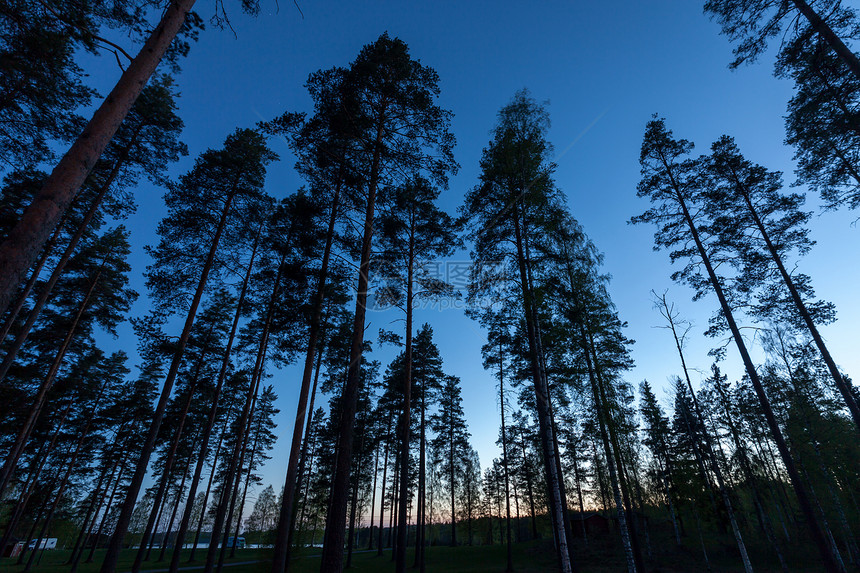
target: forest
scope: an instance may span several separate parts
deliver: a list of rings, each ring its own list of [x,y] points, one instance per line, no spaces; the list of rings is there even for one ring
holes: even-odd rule
[[[856,269],[856,223],[860,192],[860,12],[842,0],[703,0],[692,13],[718,47],[716,72],[741,82],[776,81],[788,98],[762,97],[781,131],[770,145],[789,154],[788,167],[752,144],[750,133],[693,125],[707,116],[669,105],[632,118],[636,140],[614,148],[599,169],[634,163],[631,185],[594,187],[570,179],[569,161],[615,111],[608,106],[569,144],[556,136],[555,109],[570,94],[537,92],[511,71],[513,88],[472,103],[483,115],[467,112],[459,68],[482,78],[499,70],[455,43],[437,71],[417,30],[435,19],[403,4],[407,33],[364,26],[361,9],[265,0],[0,0],[0,571],[14,573],[395,571],[860,572],[860,391],[850,378],[857,359],[856,325],[837,323],[837,311],[857,313],[857,289],[843,268]],[[644,230],[654,272],[671,282],[617,279],[617,249],[633,249]],[[307,60],[279,63],[299,75],[269,69],[251,85],[245,75],[266,65],[239,50],[264,50],[271,30]],[[591,226],[592,210],[623,199],[621,227]],[[308,19],[355,33],[316,33],[311,46],[289,36]],[[848,220],[840,252],[821,252],[816,238]],[[238,111],[230,98],[267,93],[267,107]],[[654,39],[677,59],[694,50],[679,37]],[[822,282],[844,290],[840,308],[813,288]],[[222,90],[194,75],[204,68],[234,85]],[[614,300],[647,299],[646,319]],[[657,89],[657,81],[625,92],[633,100]],[[755,113],[737,119],[757,131]],[[462,33],[450,14],[451,38]]]

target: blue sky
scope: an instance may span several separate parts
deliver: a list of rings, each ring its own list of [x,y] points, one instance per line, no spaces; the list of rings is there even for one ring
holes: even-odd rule
[[[730,72],[731,45],[702,13],[700,2],[657,0],[646,2],[524,2],[444,1],[417,3],[370,1],[299,2],[304,19],[289,1],[262,0],[264,10],[256,19],[240,14],[235,1],[225,1],[235,33],[208,28],[194,46],[177,81],[182,96],[178,102],[191,155],[173,169],[175,175],[187,170],[195,156],[208,147],[218,147],[231,130],[290,111],[308,110],[311,104],[303,85],[308,75],[318,69],[348,64],[362,47],[386,31],[408,43],[412,56],[437,70],[441,79],[441,105],[454,112],[453,129],[458,142],[455,154],[461,168],[440,202],[452,214],[478,178],[478,160],[500,108],[523,86],[539,101],[548,101],[552,124],[549,136],[556,149],[557,182],[568,198],[568,205],[605,257],[605,270],[613,276],[610,291],[632,339],[635,365],[627,379],[636,385],[646,377],[659,392],[680,369],[669,333],[658,329],[661,318],[652,308],[650,290],[667,290],[681,312],[696,324],[692,331],[687,362],[706,373],[710,365],[707,352],[715,343],[701,336],[716,301],[708,298],[693,304],[689,289],[671,284],[668,255],[651,251],[653,228],[628,226],[627,220],[647,208],[634,194],[639,177],[638,154],[645,123],[655,111],[665,117],[677,136],[693,140],[702,153],[723,132],[734,136],[746,157],[792,176],[792,150],[784,146],[783,115],[792,85],[773,79],[770,56],[758,64]],[[851,225],[857,213],[840,212],[814,216],[811,235],[819,244],[798,266],[811,276],[819,295],[835,303],[840,321],[822,330],[834,356],[850,375],[860,372],[853,327],[860,319],[855,290],[860,276],[856,262],[857,229]],[[481,367],[482,331],[458,310],[424,310],[417,313],[416,324],[431,322],[447,371],[462,378],[464,404],[475,446],[485,468],[497,454],[498,407],[492,378]],[[272,377],[280,398],[279,441],[264,471],[264,481],[281,487],[298,389],[298,371],[289,368]],[[140,206],[128,224],[133,233],[135,285],[144,293],[140,276],[148,262],[141,246],[155,243],[154,227],[165,212],[160,191],[145,183],[135,192]],[[301,186],[285,144],[272,143],[283,159],[270,170],[268,191],[279,198]],[[86,66],[105,93],[119,73],[109,57],[103,57]],[[369,334],[381,328],[403,329],[390,313],[369,315]],[[731,378],[739,378],[740,370],[731,348],[726,368]],[[129,350],[133,345],[129,328],[115,344]],[[205,20],[211,16],[212,2],[200,2],[197,8]],[[373,353],[385,365],[392,351]],[[134,309],[142,314],[148,307],[144,296]],[[817,210],[817,200],[809,197],[810,210]],[[465,251],[454,258],[468,260]]]

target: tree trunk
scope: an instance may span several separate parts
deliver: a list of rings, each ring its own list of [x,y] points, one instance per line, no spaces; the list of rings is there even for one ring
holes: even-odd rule
[[[57,424],[50,441],[45,441],[33,461],[34,467],[26,481],[24,488],[6,526],[6,530],[0,542],[0,554],[5,550],[25,510],[31,495],[37,484],[37,481],[55,446],[66,419],[72,408],[75,400],[70,400]]]
[[[157,561],[160,562],[164,560],[165,553],[169,542],[169,539],[181,501],[191,464],[191,459],[190,457],[183,472],[180,483],[168,522],[166,531],[163,536]]]
[[[421,387],[421,407],[419,457],[418,516],[417,523],[415,565],[413,565],[419,569],[419,573],[424,573],[426,570],[425,547],[425,538],[426,532],[425,528],[426,514],[426,421],[425,417],[426,411],[426,386],[427,382],[425,379]]]
[[[809,22],[811,26],[819,35],[831,48],[850,70],[857,80],[860,80],[860,59],[844,43],[833,31],[827,23],[803,0],[791,0],[795,7]]]
[[[707,429],[704,417],[690,379],[683,353],[682,344],[678,336],[670,309],[664,295],[662,299],[666,316],[670,326],[680,358],[686,381],[697,416],[702,428],[706,448],[712,471],[716,479],[723,503],[729,518],[731,527],[746,573],[753,573],[753,571],[742,535],[739,528],[724,479],[715,453],[710,434]]]
[[[261,333],[248,394],[241,414],[238,426],[240,432],[244,432],[250,422],[264,368],[265,357],[267,353],[270,331],[282,279],[287,251],[283,251],[277,266],[277,273],[267,307],[265,319]],[[237,473],[237,467],[241,468],[244,453],[243,440],[244,436],[239,435],[230,460],[224,481],[225,486],[221,494],[212,532],[212,538],[216,539],[225,523],[224,518],[233,481]],[[212,573],[215,563],[217,544],[211,542],[207,552],[206,563],[204,569],[204,573]],[[225,528],[224,540],[219,559],[219,569],[224,555],[227,533]],[[232,517],[234,499],[229,510]]]
[[[41,540],[45,538],[45,534],[62,499],[63,494],[76,464],[77,459],[83,448],[94,418],[96,408],[92,407],[87,418],[87,422],[78,439],[77,443],[69,461],[65,472],[54,495],[54,500],[48,513],[43,523],[37,539]],[[39,550],[39,541],[37,541],[36,546],[31,553],[26,565],[23,570],[24,573],[28,572],[33,566],[36,554]],[[99,395],[104,389],[104,383],[99,391]],[[46,549],[42,546],[41,550],[42,552]]]
[[[768,252],[776,265],[793,301],[818,349],[836,386],[843,398],[851,414],[856,426],[860,431],[860,409],[849,387],[828,350],[809,312],[767,231],[755,207],[752,203],[747,187],[740,180],[737,173],[732,169],[732,175],[736,185],[759,232],[766,245]]]
[[[375,449],[375,454],[373,476],[372,496],[371,499],[371,511],[369,523],[369,529],[368,551],[373,551],[373,527],[375,516],[375,505],[377,486],[379,458],[379,447],[378,443]]]
[[[220,552],[217,543],[210,543],[204,568],[204,573],[212,573],[216,566],[216,552],[217,554],[217,569],[221,569],[226,553],[229,530],[235,507],[247,443],[248,431],[255,408],[268,347],[268,341],[277,293],[280,287],[281,269],[284,263],[282,258],[272,295],[258,350],[255,364],[244,407],[239,419],[238,429],[239,433],[225,474],[223,486],[212,530],[212,539],[216,540],[224,529]]]
[[[342,399],[343,405],[338,435],[336,465],[332,483],[332,493],[327,516],[320,570],[327,573],[341,573],[343,569],[343,549],[353,442],[353,429],[357,405],[363,347],[372,237],[376,195],[379,181],[383,131],[384,126],[381,122],[377,129],[373,150],[361,252],[349,365]]]
[[[414,223],[410,225],[408,251],[406,263],[407,271],[406,297],[405,301],[406,309],[406,324],[404,370],[405,369],[403,394],[400,454],[401,461],[400,486],[400,500],[398,524],[398,541],[395,562],[395,573],[405,573],[406,567],[406,555],[408,528],[407,510],[409,502],[409,459],[411,420],[412,364],[413,351],[412,344],[413,296],[413,271],[415,256],[415,229]]]
[[[123,475],[125,471],[125,458],[123,458],[117,478],[114,483],[113,488],[107,502],[104,513],[100,521],[95,540],[90,548],[87,558],[83,563],[89,563],[93,562],[95,550],[96,550],[107,522],[108,517],[118,490],[122,482]]]
[[[531,375],[536,397],[536,407],[548,487],[548,501],[556,544],[557,555],[562,573],[569,573],[573,571],[565,526],[566,512],[565,502],[562,498],[559,483],[558,466],[555,460],[554,437],[549,412],[549,398],[547,382],[541,367],[540,358],[537,354],[537,344],[532,303],[532,293],[528,287],[527,262],[524,255],[519,216],[514,213],[514,223],[518,262],[529,348]]]
[[[194,4],[194,0],[174,0],[166,8],[160,22],[149,36],[138,54],[123,73],[115,86],[96,111],[82,133],[54,169],[40,192],[0,247],[0,315],[4,315],[25,273],[32,265],[59,221],[132,106],[185,21],[185,17]],[[117,549],[109,549],[110,565],[102,570],[107,573],[115,567]]]
[[[193,380],[181,414],[179,416],[177,429],[164,465],[163,472],[154,499],[154,505],[146,526],[142,542],[138,550],[132,566],[132,573],[138,573],[144,559],[145,540],[154,537],[156,526],[156,513],[164,501],[170,474],[171,474],[187,417],[196,389],[201,371],[208,349],[204,348],[195,369]],[[150,553],[146,551],[147,561]]]
[[[172,392],[173,387],[196,316],[197,311],[206,287],[224,229],[226,224],[234,196],[232,192],[227,198],[200,277],[183,329],[157,404],[153,414],[153,418],[143,445],[123,504],[101,568],[101,573],[113,573],[116,568],[126,531],[149,463],[149,459],[154,448],[163,417]],[[178,0],[189,5],[193,4],[193,0]],[[171,14],[171,8],[167,13]]]
[[[137,133],[134,133],[131,140],[122,151],[114,164],[110,173],[101,186],[85,215],[53,270],[48,280],[41,290],[21,329],[0,365],[0,382],[4,379],[27,338],[58,280],[98,211],[102,203],[136,141]],[[18,301],[9,314],[0,339],[2,344],[30,292],[37,281],[39,273],[58,234],[61,229],[62,221],[68,214],[64,213],[50,242],[46,247],[46,251],[37,265],[19,297]]]
[[[285,567],[288,568],[296,527],[304,527],[304,522],[311,482],[311,473],[316,452],[317,434],[313,433],[313,442],[309,438],[314,411],[314,406],[317,390],[322,358],[326,344],[318,344],[317,357],[313,385],[308,406],[306,430],[303,441],[298,471],[296,478],[297,488],[307,474],[304,498],[302,504],[301,515],[297,524],[296,517],[298,506],[294,503],[293,515],[290,520],[290,525],[285,563]],[[324,332],[319,335],[324,341]],[[310,446],[310,455],[308,458],[308,450]]]
[[[30,277],[24,286],[15,303],[11,308],[0,332],[0,346],[4,343],[28,297],[38,280],[40,275],[52,252],[63,229],[68,213],[65,213],[58,223],[53,234],[47,243],[39,259],[31,272]],[[0,369],[0,380],[5,378]]]
[[[834,556],[829,549],[817,518],[813,510],[810,500],[776,419],[765,391],[733,316],[732,310],[729,305],[708,255],[699,237],[699,233],[687,208],[685,200],[670,168],[664,158],[664,165],[667,171],[679,205],[702,262],[706,268],[710,283],[720,303],[723,313],[742,358],[747,373],[752,383],[769,428],[796,494],[801,510],[805,517],[810,534],[821,556],[824,569],[830,573],[837,573],[839,569]]]
[[[295,492],[299,477],[298,468],[303,436],[308,397],[315,359],[317,340],[319,335],[328,269],[338,210],[340,190],[342,183],[340,178],[336,184],[331,204],[330,218],[314,302],[304,367],[286,475],[272,564],[272,573],[282,573],[286,570],[289,547],[289,539],[295,517]],[[312,408],[308,415],[312,415]]]
[[[581,334],[581,341],[586,361],[599,430],[602,442],[618,517],[618,526],[625,552],[627,569],[629,573],[639,573],[638,562],[635,556],[632,539],[634,534],[629,525],[623,501],[612,450],[607,429],[608,408],[603,403],[602,393],[599,387],[599,381],[596,375],[596,366],[593,362],[593,358],[589,349],[583,326],[580,326]]]
[[[390,413],[387,428],[384,455],[382,485],[380,495],[380,507],[379,530],[379,534],[377,546],[377,555],[382,557],[383,551],[384,512],[385,502],[385,487],[387,476],[388,465],[389,447],[391,439],[391,415]]]
[[[501,427],[502,448],[505,490],[507,534],[507,540],[506,557],[507,561],[506,568],[507,573],[513,571],[512,545],[511,522],[510,493],[509,468],[508,461],[505,414],[504,372],[504,360],[502,344],[500,342],[499,347],[499,364]]]
[[[2,495],[8,485],[12,474],[41,413],[46,402],[48,392],[53,385],[54,380],[73,338],[80,320],[89,303],[107,260],[106,256],[90,283],[89,287],[82,300],[66,335],[49,369],[38,390],[28,415],[13,444],[0,472],[0,495]]]
[[[181,556],[181,550],[189,527],[198,486],[208,453],[209,440],[217,418],[218,408],[224,383],[226,379],[235,338],[255,260],[260,237],[263,226],[262,223],[255,237],[247,270],[244,276],[229,336],[222,360],[215,388],[213,392],[211,408],[201,440],[200,450],[194,474],[189,489],[188,500],[180,524],[176,539],[176,546],[172,555],[169,572],[174,573],[178,572]],[[203,514],[206,509],[204,504]]]
[[[528,461],[527,453],[523,431],[520,434],[520,443],[523,459],[523,468],[524,470],[529,500],[532,534],[532,539],[538,539],[538,534],[536,522],[536,512],[534,498],[532,474],[531,473]]]
[[[298,517],[293,519],[293,523],[290,536],[287,559],[287,567],[289,567],[291,551],[297,531],[300,535],[306,531],[307,520],[309,519],[308,510],[310,503],[309,496],[311,495],[312,479],[312,473],[314,470],[314,463],[316,459],[318,440],[317,432],[311,433],[311,427],[308,425],[308,431],[305,435],[306,444],[302,448],[309,447],[309,452],[300,464],[300,474],[299,478],[303,483],[301,495],[301,509]],[[314,511],[314,518],[318,517],[318,512]],[[304,544],[304,540],[300,540],[298,543]],[[316,528],[316,522],[313,527]]]

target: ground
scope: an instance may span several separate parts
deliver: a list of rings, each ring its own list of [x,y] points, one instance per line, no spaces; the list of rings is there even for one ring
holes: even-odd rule
[[[427,553],[427,573],[504,572],[506,560],[504,546],[497,544],[490,546],[429,547]],[[601,573],[622,572],[626,570],[624,556],[619,547],[611,546],[597,540],[586,546],[579,540],[575,548],[579,573]],[[554,552],[551,544],[544,541],[514,543],[514,570],[519,573],[532,573],[556,570]],[[676,551],[661,553],[656,551],[646,567],[647,573],[681,573],[707,571],[700,551],[685,547]],[[227,561],[226,573],[270,573],[271,549],[244,549],[237,552],[236,558]],[[351,572],[388,573],[394,571],[390,550],[386,550],[383,556],[378,557],[375,550],[355,552]],[[69,571],[64,564],[70,552],[58,550],[45,552],[39,565],[30,570],[34,573],[61,573]],[[318,551],[297,556],[290,566],[291,573],[317,573],[319,569]],[[712,573],[733,573],[742,571],[740,564],[715,546],[713,555],[723,554],[711,560]],[[820,569],[807,559],[792,558],[792,573],[811,573]],[[774,562],[770,568],[767,563],[774,560],[753,554],[756,573],[780,571]],[[0,573],[20,573],[24,567],[15,565],[13,560],[3,558],[0,562]],[[124,573],[130,570],[133,553],[129,550],[123,552],[117,572]],[[100,552],[96,552],[95,563],[79,566],[79,573],[97,573],[100,562]],[[143,571],[164,571],[168,565],[164,562],[149,562],[144,565]],[[183,571],[202,571],[202,563],[183,564]],[[410,548],[408,565],[411,569],[413,553]],[[799,561],[810,563],[807,567],[799,566]]]

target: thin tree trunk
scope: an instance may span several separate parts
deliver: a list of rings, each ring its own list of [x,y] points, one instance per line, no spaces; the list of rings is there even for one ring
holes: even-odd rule
[[[54,495],[54,500],[48,513],[43,523],[37,539],[41,541],[45,538],[45,534],[61,501],[70,477],[76,465],[77,459],[83,448],[95,415],[95,407],[92,407],[87,418],[87,422],[78,439],[77,443],[69,461],[65,472]],[[32,568],[36,554],[39,550],[39,542],[38,540],[36,546],[31,553],[23,572],[26,573]],[[104,390],[104,383],[98,393]],[[44,546],[40,551],[44,551]]]
[[[315,401],[322,359],[325,347],[324,340],[324,332],[320,332],[322,341],[318,346],[313,385],[308,406],[306,430],[303,442],[296,482],[298,485],[307,476],[305,491],[299,523],[296,522],[296,514],[299,507],[294,503],[293,515],[290,520],[290,526],[287,547],[287,553],[284,567],[288,568],[296,527],[304,527],[304,522],[311,482],[311,473],[316,452],[317,438],[317,433],[313,432],[313,441],[310,445],[310,462],[308,462],[309,435],[313,418]]]
[[[179,507],[180,507],[183,494],[189,471],[191,467],[191,456],[186,464],[179,487],[168,524],[166,533],[161,544],[159,555],[157,561],[160,562],[164,560],[165,553],[168,545],[170,533],[171,533]],[[174,549],[176,548],[174,542]]]
[[[197,386],[201,369],[208,351],[208,347],[203,350],[196,366],[192,383],[181,414],[178,419],[178,425],[164,466],[162,475],[154,499],[154,506],[147,523],[144,533],[143,540],[154,538],[156,523],[156,513],[166,499],[165,494],[167,489],[169,478],[173,468],[187,417]],[[137,552],[132,568],[132,573],[138,573],[144,559],[144,545],[143,541]],[[145,552],[148,561],[150,549]]]
[[[336,464],[332,485],[332,493],[327,516],[320,570],[325,573],[341,573],[343,569],[343,551],[346,515],[349,493],[349,479],[352,459],[353,429],[357,405],[364,337],[370,265],[370,258],[376,195],[379,182],[383,132],[384,125],[380,122],[374,141],[365,217],[352,337],[347,378],[342,397],[343,405],[338,435]]]
[[[425,538],[426,532],[425,528],[426,514],[426,402],[426,386],[427,382],[425,379],[421,386],[421,409],[419,455],[419,471],[418,506],[419,510],[417,522],[415,567],[419,568],[419,573],[423,573],[426,571]]]
[[[391,439],[391,413],[389,417],[387,428],[384,455],[382,485],[380,495],[380,506],[379,529],[379,534],[377,546],[377,555],[382,557],[383,551],[384,512],[385,502],[385,486],[387,477],[389,450],[389,446]]]
[[[349,524],[347,538],[347,555],[345,568],[350,568],[352,565],[352,556],[355,543],[355,530],[357,506],[358,504],[359,490],[363,461],[363,457],[364,443],[366,435],[366,427],[362,434],[358,452],[357,468],[353,480],[353,493],[350,503]],[[362,411],[362,418],[366,419],[366,411]]]
[[[408,528],[407,509],[409,502],[409,461],[411,418],[412,366],[413,355],[412,338],[413,303],[413,271],[415,256],[415,227],[413,219],[410,225],[407,259],[406,264],[407,278],[405,303],[406,307],[406,322],[403,394],[400,440],[400,463],[401,467],[400,480],[400,500],[398,524],[398,541],[395,560],[395,573],[405,573]]]
[[[81,559],[86,549],[87,542],[92,538],[92,547],[94,548],[98,545],[99,535],[93,538],[93,532],[98,516],[103,504],[107,502],[105,506],[105,511],[108,511],[112,502],[116,487],[121,479],[126,457],[124,451],[114,467],[107,484],[105,484],[105,493],[113,483],[114,486],[109,497],[101,496],[93,514],[91,523],[87,529],[80,548],[70,561],[71,566],[70,573],[76,573]]]
[[[529,466],[523,430],[520,434],[520,443],[523,459],[523,466],[527,488],[527,493],[529,498],[530,512],[532,531],[532,539],[538,539],[538,534],[536,522],[536,512],[534,500],[532,477]]]
[[[238,426],[239,431],[233,453],[225,475],[224,484],[212,532],[213,539],[217,539],[223,527],[223,537],[217,561],[215,563],[215,554],[218,548],[212,545],[208,548],[204,573],[211,573],[217,566],[217,571],[221,571],[226,554],[229,534],[229,528],[233,518],[247,445],[248,435],[255,410],[259,389],[265,363],[276,294],[279,290],[280,274],[279,270],[263,331],[248,395]],[[284,265],[282,259],[279,269]]]
[[[585,517],[583,496],[582,492],[580,475],[578,465],[577,454],[576,449],[573,445],[573,440],[571,440],[570,450],[573,463],[574,474],[574,478],[576,485],[579,507],[581,527],[584,541],[587,546],[588,542],[587,530],[585,522]]]
[[[47,395],[61,366],[83,314],[86,309],[107,261],[107,254],[90,283],[89,287],[78,307],[76,314],[39,389],[29,410],[28,416],[18,433],[0,472],[0,496],[6,490],[14,470],[47,400]]]
[[[672,315],[664,294],[661,300],[665,311],[664,315],[669,323],[681,361],[688,389],[699,421],[701,425],[706,448],[712,471],[716,478],[723,503],[728,515],[731,527],[746,573],[752,573],[753,571],[742,535],[739,528],[724,479],[716,457],[710,434],[707,429],[704,417],[690,379],[683,353],[682,344],[677,333]]]
[[[788,573],[788,567],[778,543],[765,509],[756,476],[750,466],[746,448],[743,443],[736,425],[730,411],[728,397],[717,380],[715,386],[722,403],[730,433],[732,437],[736,452],[739,458],[742,470],[753,492],[753,499],[759,520],[766,537],[776,554],[781,568],[784,573]]]
[[[95,550],[96,550],[107,522],[108,517],[113,506],[113,502],[116,496],[118,489],[122,482],[122,478],[125,471],[125,459],[124,459],[120,466],[119,474],[115,482],[103,514],[97,531],[95,540],[92,545],[88,554],[87,558],[83,563],[89,563],[93,562]]]
[[[342,178],[338,178],[331,204],[330,218],[314,302],[304,366],[289,457],[273,557],[272,573],[284,573],[287,567],[290,536],[296,513],[294,508],[296,487],[300,476],[298,470],[300,453],[303,449],[303,437],[309,390],[315,359],[317,340],[319,335],[328,269],[337,216]],[[308,416],[314,414],[311,406]]]
[[[232,412],[232,407],[225,417],[224,427],[219,435],[219,440],[214,455],[206,490],[204,496],[201,513],[196,529],[194,540],[189,557],[187,561],[189,563],[193,562],[202,531],[203,524],[205,520],[209,498],[214,480],[215,473],[220,455],[225,433],[227,429],[229,417]],[[214,537],[210,534],[210,544],[214,542]]]
[[[106,499],[101,486],[109,486],[119,466],[119,462],[124,458],[124,454],[113,466],[106,465],[100,475],[92,494],[93,495],[81,526],[81,530],[73,548],[67,564],[76,565],[84,548],[88,535],[91,531],[97,515],[101,508],[101,503]],[[104,448],[102,454],[105,459],[115,454],[119,435],[124,431],[127,420],[125,419],[116,431],[114,439],[109,448]],[[107,484],[103,483],[105,478],[109,479]],[[132,421],[137,422],[136,417]]]
[[[710,564],[708,555],[703,536],[700,519],[698,511],[695,506],[695,503],[692,503],[692,509],[696,524],[698,534],[703,555],[703,559],[705,563],[706,569],[708,572],[712,571]]]
[[[508,460],[505,413],[504,372],[504,362],[503,347],[500,340],[499,349],[499,370],[500,392],[500,406],[501,428],[503,463],[505,487],[506,515],[507,528],[506,571],[509,572],[513,571],[511,523],[510,492],[509,467]],[[580,493],[580,505],[582,500]]]
[[[527,262],[524,255],[519,216],[516,212],[514,218],[515,235],[517,247],[517,255],[530,356],[531,375],[535,392],[537,412],[547,480],[549,506],[559,562],[562,573],[571,573],[574,569],[571,561],[565,525],[566,513],[565,502],[562,498],[559,483],[558,466],[555,460],[554,438],[549,409],[549,394],[545,376],[541,369],[541,363],[538,351],[534,320],[532,293],[528,287]]]
[[[373,527],[375,515],[375,505],[377,486],[379,458],[379,447],[378,443],[375,452],[375,457],[373,475],[374,476],[372,489],[371,506],[371,511],[369,523],[369,530],[368,551],[373,551]]]
[[[638,573],[639,569],[632,542],[633,534],[629,526],[615,465],[614,458],[607,429],[608,408],[604,405],[595,366],[588,345],[583,326],[580,326],[582,344],[588,370],[599,430],[602,441],[618,517],[618,526],[625,552],[627,569],[629,573]]]
[[[265,320],[262,329],[248,394],[240,418],[238,427],[241,433],[250,422],[251,413],[255,403],[263,370],[275,308],[280,288],[287,251],[285,250],[281,256],[277,268],[277,273],[267,307]],[[236,475],[237,467],[241,467],[242,460],[244,455],[243,436],[239,435],[237,439],[224,480],[225,487],[222,491],[213,526],[212,535],[213,539],[217,539],[225,522],[224,520],[233,481]],[[204,569],[204,573],[212,573],[215,563],[217,544],[210,544]],[[219,566],[223,558],[225,547],[221,548]],[[232,517],[233,506],[231,502],[230,513]],[[227,531],[225,528],[225,546]]]
[[[174,573],[178,572],[181,557],[181,551],[191,520],[195,498],[209,449],[209,443],[212,431],[216,422],[219,404],[230,363],[230,358],[248,287],[253,269],[263,225],[261,224],[255,237],[248,266],[244,276],[231,327],[212,398],[211,408],[201,440],[201,444],[196,467],[189,489],[188,499],[177,534],[176,546],[172,555],[169,572]],[[207,510],[204,504],[203,513]],[[206,497],[208,500],[208,487]],[[197,543],[195,538],[195,548]]]

